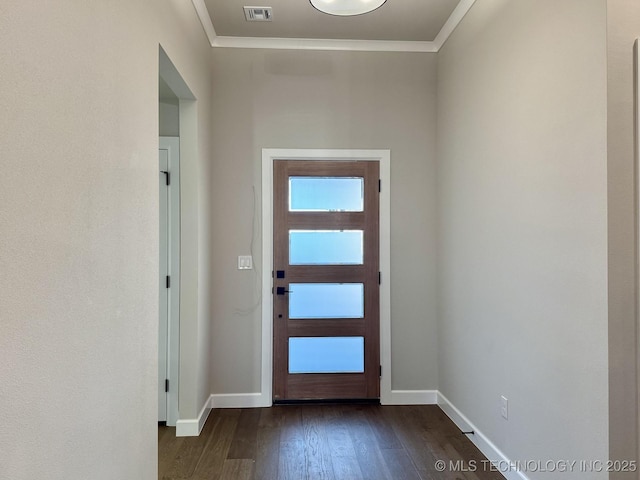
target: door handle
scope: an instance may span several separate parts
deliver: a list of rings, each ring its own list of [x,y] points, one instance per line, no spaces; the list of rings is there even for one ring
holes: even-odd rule
[[[276,294],[279,295],[284,295],[288,293],[293,293],[289,290],[286,290],[285,287],[276,287]]]

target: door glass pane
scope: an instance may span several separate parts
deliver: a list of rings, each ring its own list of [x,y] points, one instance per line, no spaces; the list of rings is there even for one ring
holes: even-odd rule
[[[335,211],[358,212],[363,211],[364,187],[364,178],[339,177],[289,177],[289,211]]]
[[[364,337],[289,337],[289,373],[364,373]]]
[[[289,235],[289,265],[363,265],[363,230],[337,231],[330,231],[290,230]]]
[[[360,283],[347,284],[311,283],[291,283],[289,287],[289,319],[348,318],[364,318],[364,285]]]

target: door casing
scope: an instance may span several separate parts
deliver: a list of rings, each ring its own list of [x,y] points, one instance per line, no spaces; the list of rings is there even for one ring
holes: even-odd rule
[[[287,160],[378,161],[380,165],[381,190],[380,195],[380,249],[379,256],[381,276],[380,295],[380,361],[382,368],[380,388],[380,403],[385,404],[391,403],[391,324],[390,301],[390,178],[390,150],[322,149],[262,149],[262,300],[262,352],[261,391],[259,395],[254,396],[250,406],[263,407],[272,405],[273,355],[273,302],[272,293],[273,249],[273,162],[278,159]]]
[[[168,259],[168,270],[171,278],[171,282],[168,294],[169,298],[167,344],[167,354],[169,389],[167,397],[167,415],[166,424],[175,427],[179,417],[178,400],[179,387],[180,315],[180,192],[180,141],[178,137],[159,137],[159,149],[168,151],[168,170],[170,174],[170,184],[168,188],[169,230],[168,252],[166,252]]]

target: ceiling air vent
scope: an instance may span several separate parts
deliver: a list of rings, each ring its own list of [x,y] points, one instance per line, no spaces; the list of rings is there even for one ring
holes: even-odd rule
[[[261,7],[245,6],[244,9],[245,17],[247,21],[272,21],[272,7]]]

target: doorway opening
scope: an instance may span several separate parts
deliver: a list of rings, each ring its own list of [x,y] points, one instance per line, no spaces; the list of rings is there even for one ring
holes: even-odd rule
[[[176,426],[179,420],[180,372],[180,340],[181,306],[182,266],[182,255],[181,246],[183,233],[181,228],[180,161],[195,159],[197,140],[195,98],[180,74],[161,46],[159,52],[158,98],[159,104],[159,163],[158,168],[159,202],[159,273],[158,286],[159,290],[158,349],[158,421],[170,426]]]

